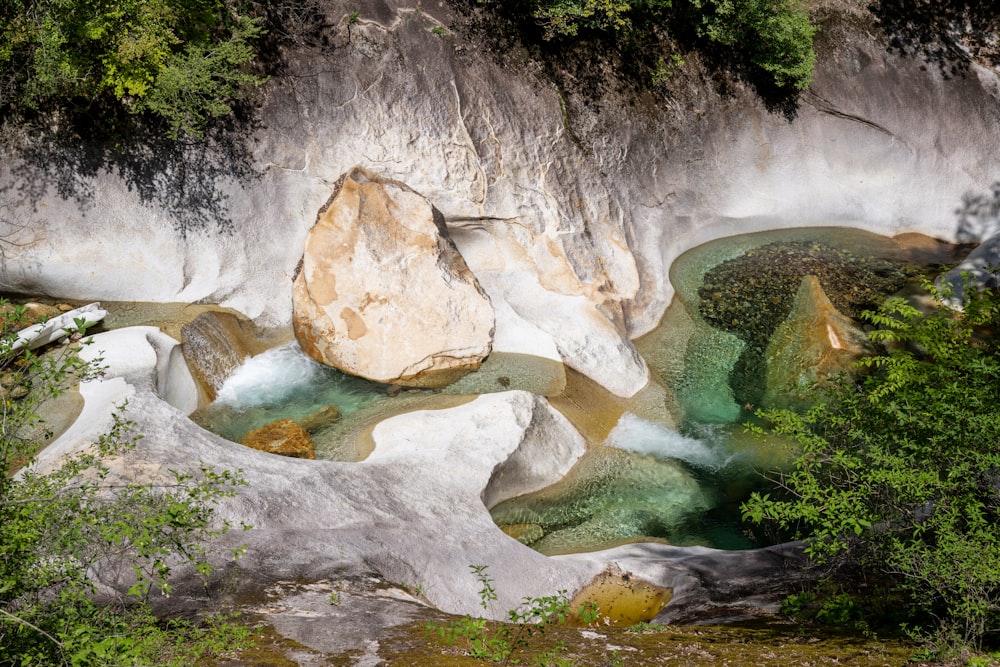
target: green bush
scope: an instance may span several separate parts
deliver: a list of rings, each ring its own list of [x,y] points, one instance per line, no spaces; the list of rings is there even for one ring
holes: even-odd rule
[[[196,475],[174,473],[172,482],[160,487],[112,480],[110,462],[127,454],[139,439],[131,423],[117,416],[109,433],[87,451],[68,457],[53,471],[40,472],[25,464],[34,455],[40,440],[38,406],[78,382],[100,372],[95,363],[82,362],[71,344],[40,355],[13,349],[14,333],[4,326],[0,339],[0,380],[30,387],[28,395],[18,399],[9,391],[0,402],[0,624],[0,665],[61,665],[190,664],[190,656],[229,646],[243,635],[237,626],[223,622],[205,629],[189,624],[160,625],[141,604],[153,590],[169,595],[171,568],[179,563],[192,565],[206,575],[211,569],[202,541],[229,529],[213,517],[213,503],[242,482],[238,472],[203,469]],[[128,597],[100,604],[95,600],[94,574],[128,588]],[[12,323],[19,318],[19,309],[0,308]]]
[[[574,615],[565,591],[559,591],[556,595],[540,597],[526,597],[518,607],[507,612],[509,624],[492,623],[484,618],[467,615],[444,625],[432,622],[426,625],[426,631],[436,633],[449,645],[464,644],[470,657],[505,665],[518,664],[519,660],[514,657],[517,652],[526,648],[533,636],[544,636],[548,627],[565,624],[573,616],[587,626],[597,620],[599,614],[595,604],[589,602],[581,605]],[[471,565],[470,569],[481,586],[479,593],[481,607],[486,611],[498,598],[486,565]],[[557,665],[565,662],[558,656],[566,647],[557,642],[550,650],[542,654],[540,663]]]
[[[811,83],[816,58],[813,46],[815,31],[805,8],[796,0],[533,0],[530,13],[542,24],[546,39],[577,36],[581,30],[604,31],[638,42],[648,42],[647,34],[673,33],[679,36],[693,34],[704,48],[724,50],[727,61],[739,67],[747,65],[757,68],[779,88],[802,90]]]
[[[115,105],[131,113],[151,113],[164,119],[174,137],[184,132],[199,137],[210,119],[231,113],[231,104],[241,88],[261,81],[243,68],[256,57],[251,44],[261,31],[257,21],[239,14],[232,5],[212,0],[7,0],[0,7],[0,114],[59,109],[68,105],[79,111]]]
[[[780,492],[753,495],[743,508],[744,517],[754,522],[774,522],[790,534],[808,540],[806,550],[813,563],[845,569],[857,580],[888,581],[892,590],[922,615],[924,625],[942,638],[976,648],[1000,624],[1000,407],[997,390],[1000,376],[1000,298],[995,291],[969,290],[961,313],[940,305],[925,313],[899,298],[890,299],[879,311],[865,315],[878,328],[869,335],[886,350],[862,361],[872,372],[858,384],[846,379],[835,385],[820,402],[804,414],[778,410],[760,413],[773,431],[794,438],[803,448],[790,473],[773,475]],[[945,300],[951,295],[927,286],[935,296]]]
[[[735,60],[743,59],[766,72],[777,86],[804,89],[811,83],[816,56],[812,46],[816,28],[810,23],[806,9],[789,0],[688,0],[696,15],[695,22],[698,35],[712,43],[731,50]]]

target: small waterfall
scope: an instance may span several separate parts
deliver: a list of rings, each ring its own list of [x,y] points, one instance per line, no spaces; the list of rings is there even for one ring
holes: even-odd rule
[[[181,329],[183,341],[182,352],[204,398],[209,402],[215,399],[217,393],[231,373],[258,350],[249,341],[253,340],[252,324],[228,313],[209,311],[201,314]]]
[[[604,445],[662,459],[675,459],[706,470],[717,471],[725,467],[734,459],[734,455],[721,445],[709,444],[697,439],[685,436],[676,431],[654,423],[630,413],[625,413],[611,432]]]
[[[331,413],[348,416],[376,402],[388,400],[384,386],[346,374],[317,362],[307,356],[294,341],[268,349],[246,360],[229,373],[217,390],[215,400],[192,415],[192,419],[206,428],[228,439],[239,442],[246,432],[278,420],[291,419],[304,425]],[[319,457],[323,459],[323,437],[313,433]]]
[[[277,404],[287,400],[306,386],[316,381],[323,370],[322,366],[304,354],[296,341],[266,351],[245,361],[231,372],[217,391],[216,402],[234,407],[247,407]]]

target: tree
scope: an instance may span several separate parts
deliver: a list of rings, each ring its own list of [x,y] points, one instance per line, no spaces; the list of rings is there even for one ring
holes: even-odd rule
[[[778,410],[761,413],[771,430],[794,438],[803,449],[789,473],[773,475],[779,492],[753,495],[743,508],[744,517],[754,522],[771,522],[807,541],[806,553],[814,563],[887,582],[895,595],[902,596],[942,638],[976,648],[1000,623],[1000,411],[997,390],[1000,373],[1000,298],[994,290],[967,289],[962,311],[955,311],[942,304],[925,313],[897,297],[865,317],[878,328],[869,335],[885,349],[862,362],[872,372],[857,384],[846,378],[830,389],[822,400],[804,414]],[[951,296],[948,291],[927,286],[942,302]]]
[[[215,0],[5,0],[0,9],[0,115],[68,108],[77,112],[91,112],[106,107],[117,107],[131,113],[151,113],[165,120],[173,137],[183,133],[199,137],[211,118],[231,113],[231,104],[242,88],[262,81],[244,69],[256,56],[251,42],[262,33],[256,20],[240,14],[233,5]]]
[[[82,379],[93,378],[99,370],[95,364],[82,361],[71,344],[41,355],[13,350],[14,333],[6,326],[0,334],[0,378],[8,389],[0,403],[0,615],[0,665],[189,664],[192,654],[229,643],[241,633],[236,626],[222,624],[222,641],[212,635],[203,647],[197,627],[177,625],[166,631],[141,603],[152,590],[169,593],[171,565],[188,562],[207,575],[210,568],[202,540],[229,529],[213,517],[213,503],[241,482],[238,472],[203,469],[199,475],[176,474],[173,483],[162,487],[111,480],[109,461],[125,455],[139,441],[129,422],[118,416],[111,431],[91,450],[69,457],[53,471],[42,473],[25,464],[38,448],[39,405]],[[106,581],[128,582],[128,595],[99,605],[95,598],[94,573]],[[9,323],[23,318],[24,310],[0,303]],[[31,387],[23,398],[9,387]]]
[[[816,28],[811,24],[806,8],[795,0],[532,0],[531,14],[543,25],[546,38],[575,37],[582,30],[605,31],[638,41],[646,41],[640,33],[657,33],[665,30],[680,35],[691,34],[706,49],[720,49],[726,52],[726,60],[735,65],[756,68],[779,88],[803,90],[811,83],[816,58],[813,45]]]

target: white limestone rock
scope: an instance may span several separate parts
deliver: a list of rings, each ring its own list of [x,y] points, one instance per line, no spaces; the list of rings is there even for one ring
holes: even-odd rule
[[[96,361],[103,370],[104,378],[122,378],[130,385],[139,389],[151,391],[171,405],[187,415],[198,407],[198,390],[194,379],[183,357],[180,343],[154,326],[135,326],[100,333],[90,337],[89,343],[81,349],[80,356],[87,361]]]

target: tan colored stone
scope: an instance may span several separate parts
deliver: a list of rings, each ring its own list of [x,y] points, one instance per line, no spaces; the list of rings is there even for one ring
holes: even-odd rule
[[[807,275],[802,280],[789,316],[776,330],[769,343],[766,352],[766,390],[762,401],[765,407],[789,407],[809,405],[812,400],[811,389],[838,375],[856,372],[855,363],[861,357],[872,353],[873,348],[865,333],[849,318],[838,311],[829,300],[815,276]]]
[[[477,366],[491,351],[494,322],[493,306],[448,236],[441,214],[424,198],[401,183],[380,178],[358,167],[344,176],[307,238],[301,271],[295,280],[293,299],[295,334],[303,349],[316,360],[346,372],[380,382],[414,386],[442,386]]]
[[[0,387],[6,388],[8,389],[21,384],[24,382],[24,376],[19,372],[11,371],[0,374]]]
[[[544,536],[544,531],[542,527],[536,524],[527,523],[529,524],[513,524],[500,526],[501,530],[506,534],[511,537],[526,545],[530,545],[540,539]]]
[[[306,431],[310,433],[314,433],[338,421],[341,415],[341,411],[334,405],[328,405],[321,408],[301,419],[296,422]]]
[[[652,621],[673,597],[673,589],[625,575],[618,568],[614,567],[601,573],[575,595],[569,607],[574,610],[580,609],[588,603],[596,605],[602,623],[615,626],[631,626],[637,623]]]
[[[0,305],[0,316],[3,320],[4,327],[10,330],[20,330],[35,324],[46,321],[60,314],[59,310],[55,307],[35,302],[28,302],[21,305],[8,302]],[[20,317],[15,317],[15,313],[19,308],[23,309]]]
[[[284,419],[273,422],[262,427],[251,431],[244,435],[241,443],[251,448],[270,453],[296,458],[315,459],[315,446],[308,433],[302,426],[290,419]]]

